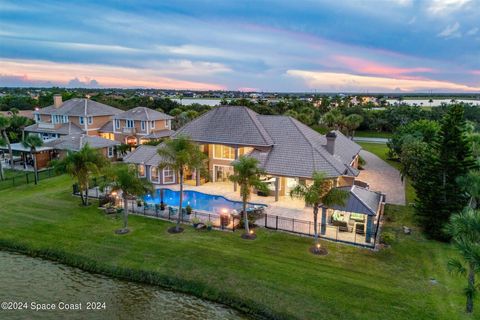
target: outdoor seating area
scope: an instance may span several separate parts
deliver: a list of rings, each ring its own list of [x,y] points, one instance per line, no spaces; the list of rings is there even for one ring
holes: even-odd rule
[[[357,213],[343,212],[339,210],[333,210],[333,214],[331,216],[329,220],[332,225],[338,227],[340,232],[354,232],[358,234],[365,234],[365,215]]]

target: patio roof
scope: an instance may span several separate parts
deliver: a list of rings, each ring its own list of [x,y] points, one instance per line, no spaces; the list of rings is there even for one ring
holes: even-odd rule
[[[333,209],[349,212],[365,214],[366,215],[376,215],[380,206],[380,205],[384,198],[382,194],[380,193],[368,190],[368,189],[353,185],[354,186],[342,187],[338,188],[349,192],[348,198],[344,206],[340,206],[336,205],[331,207]]]
[[[26,152],[30,152],[30,148],[28,148],[24,147],[22,143],[12,143],[11,145],[12,151]],[[53,148],[49,146],[41,146],[36,148],[36,152],[40,152],[50,150],[54,149]],[[4,146],[0,146],[0,149],[4,150],[8,150],[8,146],[6,145]]]

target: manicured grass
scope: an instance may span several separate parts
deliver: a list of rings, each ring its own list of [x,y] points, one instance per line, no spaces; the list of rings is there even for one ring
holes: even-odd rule
[[[385,132],[369,131],[355,131],[355,136],[358,137],[378,138],[391,138],[393,134],[389,132]]]
[[[79,206],[79,199],[70,195],[71,181],[66,175],[42,181],[39,186],[27,185],[11,188],[0,192],[0,246],[13,248],[19,246],[26,252],[39,254],[94,271],[159,284],[230,305],[243,310],[259,313],[271,318],[328,319],[466,319],[463,314],[464,300],[462,290],[464,280],[448,275],[446,268],[447,258],[455,254],[449,245],[426,240],[415,229],[413,235],[405,236],[400,233],[400,227],[409,215],[410,207],[387,206],[386,214],[394,219],[385,228],[398,234],[398,241],[390,248],[377,252],[339,244],[327,243],[329,255],[320,257],[312,255],[307,251],[312,239],[279,232],[258,229],[258,239],[252,241],[241,240],[239,232],[232,233],[219,231],[199,232],[188,226],[183,234],[168,234],[167,229],[173,223],[137,216],[130,216],[131,233],[123,236],[115,235],[113,231],[121,225],[121,221],[107,217],[94,206],[86,208]],[[439,284],[432,284],[429,278],[436,278]]]
[[[399,170],[401,166],[400,162],[392,160],[388,156],[388,147],[384,144],[357,142],[363,149],[372,153],[376,155],[380,158]],[[415,191],[411,183],[409,178],[405,178],[406,180],[405,187],[407,205],[413,203],[415,199]]]

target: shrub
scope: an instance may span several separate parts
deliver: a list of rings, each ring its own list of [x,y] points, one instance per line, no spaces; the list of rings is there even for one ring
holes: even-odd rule
[[[186,208],[186,212],[189,216],[192,212],[192,207],[189,205],[187,205]]]
[[[193,226],[195,226],[199,224],[200,223],[200,219],[196,217],[195,217],[191,219],[191,222]]]
[[[388,245],[389,245],[393,244],[396,240],[396,235],[394,232],[386,231],[382,233],[381,238],[381,243]]]

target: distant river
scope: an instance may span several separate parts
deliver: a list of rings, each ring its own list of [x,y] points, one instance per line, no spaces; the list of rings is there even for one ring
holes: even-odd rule
[[[443,103],[449,104],[451,103],[451,99],[433,99],[432,103],[429,102],[429,99],[406,99],[401,101],[401,103],[407,104],[409,105],[413,105],[415,104],[419,106],[430,106],[434,107],[439,106]],[[480,100],[457,99],[456,99],[457,102],[473,103],[475,105],[480,105]],[[398,99],[386,99],[387,103],[394,104],[399,103]]]
[[[164,290],[158,287],[145,285],[124,281],[86,272],[57,263],[10,252],[0,251],[0,302],[24,302],[28,304],[29,310],[4,311],[0,309],[0,319],[100,319],[104,320],[113,319],[231,319],[247,319],[238,313],[224,306],[187,295]],[[57,311],[31,311],[32,302],[39,304],[55,304]],[[82,311],[57,310],[61,305],[64,309],[68,304],[77,304],[82,302]],[[106,310],[85,310],[89,301],[96,301],[102,304],[92,304],[101,308],[104,302]]]

